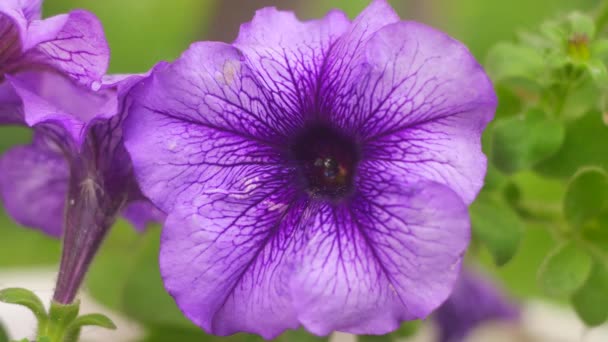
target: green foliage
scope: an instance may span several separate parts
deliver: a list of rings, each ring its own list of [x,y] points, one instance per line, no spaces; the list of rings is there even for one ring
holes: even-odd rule
[[[9,340],[8,334],[5,329],[1,322],[0,323],[0,342],[8,342]]]
[[[531,47],[519,45],[512,43],[505,42],[498,44],[491,49],[485,61],[485,65],[488,72],[493,76],[493,80],[497,82],[505,81],[515,79],[522,79],[534,81],[543,75],[545,68],[545,61],[540,51]]]
[[[579,316],[588,326],[597,326],[602,324],[608,320],[608,270],[605,265],[599,263],[595,263],[591,273],[584,285],[572,295],[572,303]]]
[[[566,134],[564,142],[559,150],[547,160],[539,164],[535,169],[543,175],[549,177],[555,177],[567,179],[576,173],[581,167],[592,166],[597,166],[608,170],[608,153],[606,153],[606,146],[608,146],[608,127],[602,122],[602,114],[597,111],[591,111],[579,119],[568,124],[566,128]]]
[[[549,294],[555,296],[567,296],[571,295],[577,290],[582,287],[589,275],[593,264],[591,256],[585,251],[580,249],[573,243],[568,243],[558,247],[549,254],[541,266],[538,275],[540,286]]]
[[[586,168],[578,172],[574,177],[568,186],[564,202],[564,213],[566,218],[571,225],[575,227],[579,227],[591,220],[596,218],[601,214],[603,210],[608,209],[608,175],[603,169],[595,168]]]
[[[486,194],[481,194],[475,202],[470,206],[470,212],[473,232],[474,236],[482,242],[491,253],[497,265],[504,265],[513,257],[518,248],[524,227],[518,216],[503,202]]]
[[[497,168],[506,173],[512,173],[530,168],[549,157],[558,151],[564,141],[565,133],[564,127],[562,123],[546,116],[543,112],[536,110],[530,110],[522,117],[513,117],[502,119],[495,124],[493,132],[494,136],[492,144],[492,161]]]

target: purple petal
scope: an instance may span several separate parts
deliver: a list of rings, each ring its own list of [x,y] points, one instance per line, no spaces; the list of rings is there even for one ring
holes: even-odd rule
[[[123,211],[122,216],[129,220],[134,227],[139,231],[144,231],[149,224],[163,222],[165,218],[165,214],[153,205],[147,200],[141,200],[137,201],[134,201],[128,204],[126,208]]]
[[[469,221],[466,207],[453,191],[437,183],[420,183],[408,186],[396,186],[389,182],[377,183],[373,175],[368,175],[369,181],[349,206],[335,208],[328,205],[324,206],[313,224],[308,227],[310,236],[302,260],[292,284],[294,303],[300,320],[307,329],[316,334],[324,335],[336,330],[359,334],[384,334],[395,330],[402,321],[425,318],[447,298],[458,275],[463,254],[469,241]]]
[[[200,43],[194,45],[177,61],[170,66],[158,71],[138,89],[134,91],[134,103],[125,124],[125,144],[132,157],[137,176],[144,193],[163,211],[170,212],[179,195],[189,199],[197,196],[203,188],[217,187],[233,178],[239,178],[241,173],[248,168],[276,164],[280,157],[272,148],[281,134],[276,131],[291,123],[287,117],[281,120],[266,115],[260,91],[252,81],[249,69],[242,63],[240,51],[226,44],[218,43]]]
[[[7,76],[8,81],[19,96],[22,102],[25,122],[31,127],[41,124],[53,124],[64,130],[76,147],[80,146],[85,138],[87,125],[95,119],[102,118],[110,118],[118,113],[118,100],[115,90],[110,89],[96,92],[74,83],[70,79],[58,74],[50,72],[36,72],[34,73],[21,73],[16,76]]]
[[[260,334],[268,339],[276,337],[286,328],[296,328],[299,324],[293,309],[289,283],[294,267],[298,267],[294,255],[296,249],[303,243],[304,219],[307,215],[304,200],[295,196],[289,185],[290,177],[266,170],[261,170],[246,175],[229,190],[211,189],[200,194],[191,202],[178,207],[169,216],[163,229],[160,256],[160,266],[165,285],[187,317],[208,332],[219,335],[227,335],[242,331]]]
[[[28,21],[36,20],[40,19],[42,10],[42,0],[21,0],[21,4],[22,10],[24,14]]]
[[[260,86],[266,90],[264,101],[269,102],[268,106],[280,107],[270,111],[276,120],[286,119],[276,111],[288,111],[293,119],[297,119],[296,124],[301,122],[303,114],[312,113],[316,108],[317,98],[323,94],[318,94],[318,78],[323,72],[324,60],[335,40],[349,28],[350,23],[345,14],[339,11],[332,11],[323,19],[314,21],[300,22],[293,12],[278,11],[274,8],[265,8],[257,11],[251,23],[242,25],[239,35],[234,45],[242,51],[248,64],[252,69]]]
[[[23,119],[21,101],[19,97],[11,85],[7,82],[0,82],[0,125],[13,124],[23,124]]]
[[[2,76],[10,67],[22,54],[25,44],[26,38],[27,22],[21,11],[19,9],[16,2],[11,1],[3,2],[0,5],[0,80],[2,80]]]
[[[488,279],[468,270],[463,270],[457,282],[453,292],[446,302],[434,313],[434,317],[438,324],[440,332],[440,342],[462,342],[471,331],[483,323],[496,320],[516,320],[519,316],[519,311],[513,302],[509,301],[499,288]]]
[[[86,11],[76,10],[67,14],[32,23],[32,27],[28,32],[28,46],[32,48],[23,56],[24,63],[48,65],[65,73],[74,79],[89,87],[93,86],[100,82],[107,69],[109,62],[109,48],[105,39],[102,25],[94,15]],[[54,37],[48,32],[58,32]]]
[[[358,82],[351,81],[355,86],[350,91],[351,97],[336,97],[337,101],[331,105],[334,121],[361,136],[369,159],[374,160],[383,171],[392,173],[410,182],[425,179],[440,182],[457,191],[467,204],[472,202],[482,185],[485,172],[486,159],[481,151],[480,138],[484,127],[493,117],[497,101],[491,82],[465,46],[437,30],[415,22],[401,22],[384,27],[371,38],[365,48],[367,73],[361,73]]]
[[[38,136],[31,145],[14,147],[3,155],[0,161],[0,189],[4,206],[11,217],[19,223],[25,226],[40,229],[47,234],[57,237],[61,235],[63,220],[63,213],[66,197],[69,172],[67,164],[58,148],[44,138]]]

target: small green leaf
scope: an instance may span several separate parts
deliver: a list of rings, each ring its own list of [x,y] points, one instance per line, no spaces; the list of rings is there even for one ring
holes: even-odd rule
[[[0,302],[25,306],[31,310],[34,313],[40,325],[47,321],[47,315],[44,306],[38,296],[29,290],[21,288],[8,288],[6,289],[0,290]]]
[[[486,247],[492,255],[496,264],[501,266],[507,263],[514,255],[519,245],[523,230],[523,224],[515,212],[504,203],[486,194],[482,193],[470,207],[470,211],[473,233]]]
[[[566,136],[564,142],[558,152],[546,160],[538,164],[535,169],[538,172],[547,177],[555,177],[565,179],[569,178],[578,171],[581,167],[592,166],[597,166],[608,169],[608,153],[605,152],[608,145],[608,127],[602,121],[602,114],[597,111],[592,111],[587,113],[579,119],[568,124],[566,130]],[[540,132],[544,131],[543,127]]]
[[[397,340],[414,336],[419,330],[422,324],[422,322],[418,320],[414,321],[409,321],[402,323],[399,329],[389,335],[393,336],[396,340]]]
[[[74,320],[71,324],[69,328],[71,329],[80,328],[86,326],[95,326],[104,328],[112,330],[116,330],[116,326],[110,318],[102,314],[95,313],[93,314],[88,314],[80,316]]]
[[[135,259],[134,269],[133,267],[124,284],[122,295],[122,303],[125,313],[130,317],[148,326],[160,325],[191,328],[195,327],[191,322],[186,319],[177,306],[174,300],[166,291],[163,285],[160,273],[158,261],[158,255],[160,243],[160,229],[149,229],[144,236],[140,250],[131,257]]]
[[[574,307],[580,318],[589,326],[597,326],[602,324],[608,320],[608,270],[600,264],[596,263],[589,277],[583,286],[575,292],[571,299]]]
[[[508,174],[531,168],[536,164],[548,158],[559,150],[564,140],[565,133],[565,129],[562,123],[556,120],[547,118],[543,113],[537,110],[531,110],[523,117],[512,117],[498,121],[493,130],[494,134],[492,145],[492,160],[498,169]]]
[[[578,228],[584,224],[589,220],[597,217],[604,209],[608,207],[608,175],[603,169],[597,168],[584,168],[575,175],[569,184],[566,193],[564,201],[564,213],[566,218],[571,225]]]
[[[608,39],[602,39],[595,41],[591,46],[591,51],[592,57],[600,59],[605,61],[606,58],[608,58]]]
[[[601,89],[605,89],[608,88],[608,70],[605,65],[601,60],[597,59],[593,59],[585,64],[589,73],[597,87]]]
[[[9,340],[8,334],[5,329],[1,322],[0,323],[0,342],[8,342]]]
[[[302,329],[298,330],[289,330],[284,333],[273,341],[280,342],[321,342],[328,341],[330,337],[320,337],[312,334]]]
[[[568,296],[572,294],[584,284],[590,273],[593,264],[592,259],[586,252],[580,249],[572,243],[568,243],[559,247],[550,253],[544,261],[539,270],[538,277],[541,288],[548,294],[554,296]]]
[[[394,340],[392,336],[390,335],[361,335],[357,336],[357,341],[360,342],[393,342]]]
[[[537,80],[542,73],[545,67],[544,61],[542,55],[535,49],[510,43],[499,43],[490,50],[487,56],[485,66],[494,81],[499,82],[504,80],[517,78],[533,80]]]

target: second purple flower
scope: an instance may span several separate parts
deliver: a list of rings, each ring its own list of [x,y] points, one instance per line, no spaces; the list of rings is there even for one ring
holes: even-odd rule
[[[125,143],[144,194],[169,215],[162,236],[160,262],[165,286],[187,317],[210,333],[225,335],[241,331],[257,333],[269,339],[299,325],[320,336],[337,330],[360,334],[384,334],[397,328],[402,321],[426,317],[448,297],[458,276],[463,254],[469,242],[468,208],[482,185],[487,163],[480,147],[480,134],[495,112],[496,98],[489,79],[465,46],[446,35],[419,23],[402,21],[384,1],[375,1],[351,23],[342,12],[334,11],[318,21],[301,22],[291,13],[268,8],[259,11],[251,23],[243,25],[235,44],[206,42],[194,44],[176,62],[155,72],[134,91],[134,103],[125,128]]]

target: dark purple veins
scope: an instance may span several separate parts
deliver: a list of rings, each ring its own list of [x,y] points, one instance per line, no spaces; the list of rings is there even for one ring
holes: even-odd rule
[[[359,148],[354,138],[344,134],[338,129],[326,123],[315,122],[305,125],[295,137],[289,145],[290,159],[295,162],[299,178],[299,183],[310,196],[338,201],[347,197],[353,191],[353,181],[360,155]]]

